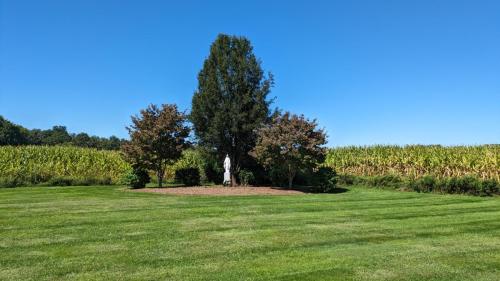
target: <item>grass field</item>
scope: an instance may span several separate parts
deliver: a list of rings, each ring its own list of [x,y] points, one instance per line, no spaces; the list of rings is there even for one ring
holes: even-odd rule
[[[0,280],[441,280],[500,280],[500,197],[486,198],[466,196],[407,193],[354,187],[343,193],[325,195],[219,197],[175,196],[128,192],[116,187],[83,187],[0,189]]]

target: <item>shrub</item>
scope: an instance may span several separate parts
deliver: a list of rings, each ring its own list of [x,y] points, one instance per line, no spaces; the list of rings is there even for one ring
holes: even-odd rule
[[[201,181],[200,177],[200,173],[198,168],[184,168],[176,170],[175,175],[175,180],[182,183],[187,186],[195,186],[200,185],[200,181]]]
[[[405,188],[418,192],[437,192],[451,194],[466,194],[484,196],[496,194],[500,194],[500,183],[493,179],[482,180],[476,177],[471,176],[455,177],[451,177],[439,179],[431,175],[427,175],[420,178],[406,179],[394,175],[388,176],[377,176],[365,177],[349,175],[343,175],[339,176],[339,182],[343,184],[356,184],[380,187]]]
[[[367,178],[366,183],[366,184],[377,187],[385,187],[398,188],[402,186],[403,182],[403,181],[399,176],[393,175],[382,175],[380,176],[376,176]]]
[[[311,185],[310,190],[311,192],[324,193],[330,193],[335,191],[337,182],[337,174],[332,168],[328,167],[321,167],[314,171],[311,177],[310,184]]]
[[[453,177],[442,181],[440,188],[441,192],[448,193],[455,193],[459,194],[461,193],[466,194],[464,193],[475,195],[479,195],[482,185],[480,180],[474,177],[470,176],[466,176],[464,177]]]
[[[20,178],[18,177],[14,177],[9,176],[5,177],[1,177],[0,180],[0,187],[5,187],[9,188],[14,187],[30,185],[27,183]]]
[[[74,185],[75,180],[73,178],[69,177],[61,176],[56,176],[58,177],[51,178],[46,184],[50,186],[69,186]]]
[[[486,180],[482,182],[480,191],[480,195],[485,195],[500,194],[500,184],[494,180]]]
[[[206,172],[207,166],[207,161],[204,157],[203,152],[199,149],[194,149],[190,148],[192,149],[187,149],[182,152],[182,156],[172,165],[167,168],[167,179],[175,179],[175,172],[180,169],[191,168],[198,168],[201,180],[202,182],[207,180]],[[218,164],[221,166],[223,164]]]
[[[346,185],[351,185],[355,184],[356,180],[356,177],[352,175],[346,174],[341,174],[337,176],[338,182],[339,184]]]
[[[431,176],[424,176],[424,177],[414,180],[410,180],[408,186],[413,190],[419,192],[431,192],[435,190],[438,186],[438,182],[435,177]]]
[[[140,188],[144,188],[151,180],[151,179],[147,170],[143,168],[137,167],[133,167],[135,168],[128,173],[123,176],[122,181],[122,183],[130,187],[135,189]]]
[[[252,172],[248,170],[244,170],[244,169],[239,172],[239,178],[240,182],[243,186],[247,186],[253,183],[255,179],[255,178]]]

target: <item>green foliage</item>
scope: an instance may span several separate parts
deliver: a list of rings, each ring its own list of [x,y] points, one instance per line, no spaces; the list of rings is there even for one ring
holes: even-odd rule
[[[428,175],[438,178],[461,177],[469,175],[483,179],[493,179],[500,182],[500,145],[462,146],[447,147],[436,145],[429,146],[415,145],[408,146],[393,146],[343,147],[330,149],[327,155],[326,164],[342,174],[348,174],[358,176],[369,176],[396,175],[406,178],[418,178]]]
[[[197,168],[180,168],[182,169],[177,169],[175,173],[175,180],[178,182],[182,183],[187,186],[196,186],[200,185],[201,181],[200,180],[200,176],[199,169]]]
[[[251,152],[261,164],[269,170],[273,177],[280,175],[285,175],[288,182],[288,187],[291,188],[295,177],[300,170],[311,170],[324,160],[326,151],[325,145],[327,141],[325,132],[319,128],[315,120],[308,120],[302,115],[297,115],[286,112],[285,113],[276,115],[271,124],[263,127],[258,130],[258,136],[255,148]]]
[[[251,171],[243,169],[239,171],[239,177],[240,183],[244,186],[248,186],[254,183],[255,179],[254,175]]]
[[[337,180],[338,178],[338,184],[345,185],[354,185],[356,181],[357,177],[349,174],[339,174]]]
[[[123,159],[119,152],[83,148],[60,146],[21,146],[17,147],[9,146],[2,146],[0,149],[0,183],[4,186],[10,186],[33,185],[54,181],[54,184],[61,183],[70,183],[71,185],[90,184],[118,184],[123,174],[130,170],[130,166]]]
[[[128,162],[135,166],[139,166],[143,168],[155,171],[158,181],[158,186],[161,187],[167,167],[173,163],[181,157],[183,149],[187,146],[186,138],[188,137],[190,130],[186,123],[186,118],[184,113],[180,112],[175,104],[163,104],[159,107],[151,103],[147,108],[140,111],[140,115],[131,117],[133,124],[126,128],[129,132],[131,140],[121,147],[124,153]]]
[[[19,126],[0,116],[0,145],[20,145],[27,144],[28,140],[26,134],[27,130]]]
[[[93,177],[85,178],[77,178],[66,176],[59,176],[52,178],[46,182],[41,184],[43,186],[79,186],[102,185],[108,185],[112,184],[111,179],[109,178],[91,178]]]
[[[311,175],[310,190],[311,192],[320,193],[330,193],[335,191],[337,182],[337,174],[332,168],[328,167],[320,167]]]
[[[419,192],[431,192],[435,191],[438,186],[438,182],[435,177],[431,176],[425,176],[423,177],[415,180],[411,180],[409,183],[409,187],[413,190]]]
[[[223,176],[224,170],[222,166],[217,160],[217,156],[213,154],[204,159],[208,160],[207,161],[207,165],[205,170],[206,178],[207,182],[212,182],[216,184],[222,184],[223,182]]]
[[[202,151],[198,149],[190,148],[182,151],[182,155],[174,164],[167,167],[167,174],[171,174],[175,176],[175,172],[178,170],[188,168],[194,168],[198,169],[202,181],[206,181],[207,179],[205,171],[207,166],[207,161],[204,157]]]
[[[247,168],[247,163],[251,157],[247,153],[254,147],[256,139],[256,129],[268,121],[270,113],[269,106],[271,102],[267,97],[273,82],[272,75],[265,76],[259,61],[253,53],[253,48],[249,40],[243,37],[231,36],[220,34],[210,48],[210,52],[198,76],[198,87],[192,99],[192,109],[190,117],[196,136],[199,140],[200,145],[206,148],[208,152],[213,153],[217,163],[221,163],[225,155],[230,154],[232,174],[236,175],[240,169]]]
[[[484,180],[471,176],[440,178],[428,175],[420,178],[407,178],[405,179],[395,175],[377,176],[367,176],[339,175],[339,183],[342,185],[361,185],[377,187],[384,187],[398,189],[408,189],[413,191],[426,193],[429,192],[449,194],[466,194],[478,196],[487,196],[496,194],[500,195],[500,182],[490,179]]]
[[[31,185],[31,183],[27,182],[22,178],[18,175],[2,175],[0,178],[0,187],[9,187],[26,186]]]
[[[147,170],[144,169],[140,167],[134,167],[134,168],[124,175],[122,179],[122,184],[134,189],[140,188],[144,188],[151,180]]]
[[[76,146],[109,150],[118,150],[126,141],[113,136],[109,138],[105,138],[94,136],[90,136],[85,133],[73,134],[69,134],[65,126],[53,126],[52,129],[45,130],[35,129],[29,130],[19,125],[14,124],[1,116],[0,117],[0,146],[7,145],[72,145]]]
[[[480,195],[485,195],[500,194],[500,182],[498,182],[494,180],[485,180],[481,182]]]
[[[377,187],[387,187],[396,188],[400,187],[403,183],[403,179],[396,175],[379,175],[381,176],[377,176],[369,177],[367,178],[366,183],[369,185]]]

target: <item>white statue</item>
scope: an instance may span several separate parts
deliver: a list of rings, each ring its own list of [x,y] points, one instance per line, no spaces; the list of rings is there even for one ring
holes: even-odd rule
[[[231,163],[230,159],[228,155],[226,155],[225,159],[223,164],[225,172],[224,173],[224,177],[223,184],[226,185],[230,185],[231,183],[231,177],[230,173]]]

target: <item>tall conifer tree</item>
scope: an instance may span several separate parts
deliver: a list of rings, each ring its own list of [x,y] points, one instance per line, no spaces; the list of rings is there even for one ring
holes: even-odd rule
[[[247,153],[253,149],[256,139],[256,131],[264,122],[268,121],[270,113],[269,106],[272,101],[267,98],[273,83],[272,74],[265,75],[260,62],[254,54],[250,41],[244,37],[231,36],[220,34],[210,48],[210,54],[204,62],[203,67],[198,76],[198,88],[193,97],[191,117],[195,133],[201,145],[216,154],[221,162],[226,153],[230,155],[232,166],[232,184],[236,183],[234,175],[251,159]]]

